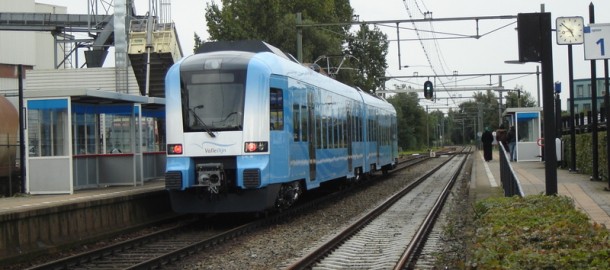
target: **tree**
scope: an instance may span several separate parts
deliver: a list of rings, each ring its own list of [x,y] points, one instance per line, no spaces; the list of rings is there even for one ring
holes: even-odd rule
[[[357,68],[356,76],[353,82],[355,85],[370,92],[375,92],[375,89],[382,88],[385,84],[385,71],[388,67],[386,59],[388,48],[388,42],[387,37],[376,25],[371,30],[367,24],[362,24],[359,30],[355,35],[351,35],[348,44],[348,53],[355,57],[358,61],[354,64]]]
[[[197,33],[194,33],[194,44],[193,53],[196,53],[198,48],[203,44],[203,42]]]
[[[478,92],[473,94],[474,101],[470,101],[464,102],[459,105],[459,109],[455,113],[457,118],[458,116],[465,119],[464,121],[473,121],[474,125],[471,124],[471,129],[465,130],[465,134],[464,137],[469,138],[474,138],[477,133],[481,131],[486,127],[488,127],[494,130],[498,128],[501,123],[499,123],[499,113],[498,106],[499,104],[495,93],[490,90],[483,92]],[[453,135],[451,136],[457,137],[457,135]]]
[[[476,134],[477,110],[474,110],[474,112],[462,112],[464,111],[450,109],[447,115],[448,123],[448,128],[451,132],[450,137],[450,143],[457,144],[466,144],[471,142],[476,139]]]
[[[443,132],[448,130],[447,127],[448,122],[443,111],[437,110],[428,113],[428,118],[429,138],[431,147],[434,146],[438,147],[444,145],[444,141]]]
[[[404,150],[418,150],[428,145],[427,144],[428,138],[426,137],[429,132],[426,131],[426,112],[419,104],[417,93],[400,93],[390,97],[387,99],[394,107],[397,113],[398,141],[399,146]],[[406,87],[404,86],[397,86],[395,87],[404,89]]]
[[[221,0],[222,8],[214,2],[207,4],[205,15],[210,36],[210,40],[225,40],[229,41],[251,39],[262,40],[287,52],[296,55],[296,13],[301,11],[304,23],[312,24],[317,23],[338,23],[343,22],[347,23],[351,21],[353,11],[348,0],[310,0],[292,1],[270,0]],[[313,62],[320,55],[337,55],[343,53],[342,45],[348,36],[349,24],[341,26],[331,26],[320,29],[311,27],[303,28],[303,50],[304,62]]]
[[[537,106],[537,102],[533,98],[529,92],[523,90],[523,86],[518,86],[512,91],[508,92],[506,99],[506,108],[527,107],[533,107]]]

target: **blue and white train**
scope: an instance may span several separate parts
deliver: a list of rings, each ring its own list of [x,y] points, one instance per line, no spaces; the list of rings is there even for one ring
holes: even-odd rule
[[[174,211],[182,213],[255,212],[290,207],[305,191],[318,188],[323,182],[342,179],[357,179],[377,170],[388,171],[396,166],[398,158],[396,112],[392,105],[382,99],[346,85],[302,65],[276,48],[260,41],[206,43],[197,54],[185,58],[171,67],[166,76],[167,165],[165,179]]]

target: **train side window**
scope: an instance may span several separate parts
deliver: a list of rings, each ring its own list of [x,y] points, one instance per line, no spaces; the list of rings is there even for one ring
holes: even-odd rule
[[[334,148],[339,148],[340,146],[340,120],[339,118],[335,118],[334,121]]]
[[[347,120],[343,119],[341,119],[341,148],[346,148],[347,146],[346,139],[347,141]]]
[[[333,109],[332,129],[332,148],[338,148],[338,135],[339,121],[337,117],[336,119],[336,114]]]
[[[300,133],[300,118],[301,120],[300,113],[300,105],[296,103],[294,104],[293,105],[293,133],[294,141],[296,142],[301,140]]]
[[[334,148],[340,148],[340,139],[341,133],[340,135],[341,129],[341,121],[338,117],[334,119]]]
[[[333,148],[339,148],[339,143],[340,133],[339,135],[340,129],[340,119],[336,118],[334,118],[333,121]]]
[[[390,132],[388,132],[388,126],[385,126],[383,129],[383,145],[388,145],[388,134],[390,134]]]
[[[308,141],[309,124],[308,121],[308,115],[309,117],[308,110],[308,106],[302,105],[301,108],[301,114],[300,112],[301,118],[301,128],[302,134],[301,134],[303,143]]]
[[[270,130],[284,130],[284,121],[283,94],[283,90],[276,88],[271,88],[270,91]]]
[[[356,142],[357,140],[357,135],[358,131],[357,124],[357,116],[353,115],[352,114],[351,121],[351,132],[352,142]]]
[[[357,142],[358,141],[359,141],[358,135],[359,131],[359,127],[358,118],[359,117],[355,116],[353,118],[353,125],[352,125],[354,129],[353,134],[353,141]]]
[[[366,128],[364,129],[366,129],[366,133],[363,134],[363,141],[365,142],[369,140],[370,138],[370,121],[367,119],[365,119],[365,123],[364,124]]]
[[[326,149],[330,148],[330,126],[329,121],[330,123],[328,116],[327,116],[323,118],[323,139],[325,143],[324,144],[324,149]]]
[[[317,113],[315,117],[316,133],[316,148],[321,149],[323,148],[323,137],[322,121],[322,117],[318,114]]]
[[[363,142],[364,140],[364,125],[362,125],[362,121],[363,121],[361,117],[359,115],[358,118],[358,140],[359,142]]]
[[[379,126],[379,140],[381,145],[385,145],[385,117],[381,116],[383,117],[380,117]]]
[[[372,120],[370,119],[368,119],[367,124],[367,140],[365,141],[369,141],[369,142],[373,140],[372,138],[373,130]]]
[[[369,127],[370,125],[369,131],[370,135],[369,136],[369,140],[367,140],[371,142],[375,141],[375,129],[374,120],[370,119],[369,122]]]
[[[378,120],[373,120],[372,124],[373,128],[372,141],[377,142],[378,142],[379,138],[378,136],[379,134],[379,129]]]
[[[377,123],[377,140],[380,145],[383,145],[383,130],[384,128],[382,124],[383,124],[382,119],[379,119]]]
[[[335,118],[334,118],[331,116],[328,120],[328,148],[335,148]]]
[[[377,141],[377,123],[375,119],[372,119],[371,122],[371,141],[373,142]]]
[[[354,141],[358,142],[359,140],[360,142],[360,124],[359,122],[360,120],[358,116],[354,116],[354,126],[353,124],[354,130]]]
[[[384,128],[384,145],[389,145],[389,138],[388,140],[389,132],[389,128],[390,127],[386,126]]]
[[[327,133],[326,121],[326,117],[322,116],[320,116],[320,133],[321,149],[324,149],[328,147],[327,136],[326,131]]]

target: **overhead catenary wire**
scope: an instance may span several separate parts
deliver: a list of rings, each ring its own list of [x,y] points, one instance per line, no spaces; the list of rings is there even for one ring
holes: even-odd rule
[[[422,34],[428,33],[426,32],[422,32],[418,31],[417,25],[413,22],[411,22],[414,29],[415,29],[415,33],[418,39],[424,55],[428,64],[429,64],[434,75],[438,75],[439,73],[436,69],[434,65],[425,43],[422,38]],[[403,0],[403,3],[410,19],[413,20],[414,16],[406,0]],[[446,89],[445,82],[441,79],[437,77],[438,81],[434,84],[440,84],[440,89]],[[425,16],[430,15],[431,17],[431,12],[427,11],[423,12],[422,11],[416,2],[416,6],[421,14],[425,17]],[[439,65],[441,70],[441,74],[445,75],[446,73],[441,60],[439,58]],[[438,54],[440,52],[438,49],[438,44],[435,40],[435,46]],[[455,100],[451,99],[452,103],[455,105],[457,104]],[[417,2],[417,0],[414,1]],[[432,24],[432,22],[429,23]]]
[[[421,47],[425,60],[429,65],[432,71],[432,76],[437,89],[437,93],[447,89],[449,85],[456,84],[461,81],[476,79],[475,77],[460,80],[456,77],[447,73],[452,70],[443,53],[443,50],[438,41],[440,39],[476,38],[477,39],[491,34],[515,24],[516,20],[507,23],[483,33],[480,33],[479,24],[480,19],[484,19],[487,17],[479,17],[473,18],[476,22],[476,35],[469,35],[443,32],[435,29],[433,22],[441,21],[432,18],[432,13],[427,8],[423,0],[415,0],[411,1],[403,0],[403,4],[411,22],[412,27],[404,27],[396,25],[397,28],[415,31],[416,39],[404,39],[398,38],[394,41],[418,41]],[[428,22],[429,29],[425,29],[415,23]],[[527,75],[503,81],[516,80],[529,75]],[[428,40],[433,40],[433,43],[425,42]],[[508,17],[505,19],[516,19],[513,17]],[[457,100],[452,100],[452,103],[456,104]],[[456,75],[456,70],[452,72]],[[491,78],[490,82],[487,86],[491,85]]]

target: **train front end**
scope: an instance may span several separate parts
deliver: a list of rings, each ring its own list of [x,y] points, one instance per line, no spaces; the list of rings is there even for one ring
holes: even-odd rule
[[[273,207],[279,187],[268,184],[269,174],[269,76],[265,66],[251,60],[255,53],[230,51],[220,51],[198,54],[188,57],[173,66],[166,76],[167,161],[166,174],[166,188],[169,192],[174,211],[181,213],[254,212],[266,210]]]

